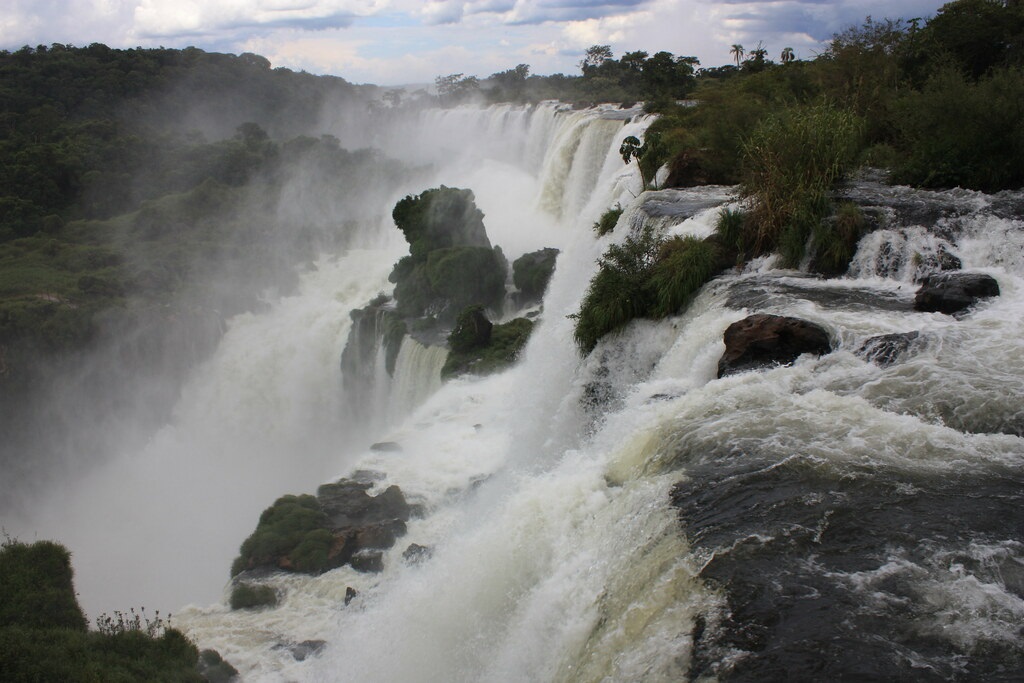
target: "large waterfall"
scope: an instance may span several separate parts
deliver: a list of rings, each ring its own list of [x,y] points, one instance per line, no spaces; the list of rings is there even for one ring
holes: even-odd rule
[[[293,295],[268,301],[266,311],[234,317],[215,355],[187,382],[173,421],[139,454],[126,454],[64,492],[33,527],[71,545],[83,604],[92,613],[141,603],[175,611],[174,622],[202,646],[216,649],[250,681],[609,681],[750,680],[1014,680],[1024,664],[1024,439],[1024,195],[913,191],[860,179],[843,191],[880,224],[860,244],[847,276],[823,281],[761,259],[709,282],[681,315],[661,321],[636,321],[581,359],[572,340],[572,320],[604,249],[645,223],[671,234],[710,235],[719,209],[736,201],[730,187],[640,193],[639,173],[617,153],[623,137],[642,134],[648,120],[637,112],[540,106],[420,112],[416,121],[370,132],[385,152],[434,165],[424,188],[395,188],[395,197],[439,184],[473,189],[491,240],[511,259],[544,246],[561,249],[534,333],[516,365],[501,374],[439,382],[440,352],[406,339],[393,376],[381,375],[358,401],[374,408],[372,421],[350,416],[338,362],[352,323],[348,314],[389,289],[387,274],[406,247],[389,220],[348,252],[322,256]],[[395,484],[424,511],[385,555],[382,573],[361,573],[347,566],[313,577],[285,574],[268,577],[283,598],[274,609],[230,611],[223,593],[231,559],[263,509],[279,495],[312,491],[320,483],[358,472],[371,474],[377,490]],[[823,325],[837,350],[790,365],[716,379],[725,327],[755,311],[795,316]],[[913,311],[914,279],[936,265],[942,253],[997,279],[1002,294],[959,316]],[[918,332],[896,363],[878,365],[857,352],[871,336]],[[625,209],[613,233],[598,239],[589,226],[616,203]],[[429,549],[417,562],[402,557],[411,542]]]

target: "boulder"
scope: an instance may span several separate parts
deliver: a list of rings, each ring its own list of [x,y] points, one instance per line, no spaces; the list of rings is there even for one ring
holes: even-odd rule
[[[383,571],[383,555],[382,551],[376,550],[362,550],[350,559],[350,563],[353,569],[360,572],[369,573],[378,573]]]
[[[411,543],[405,550],[402,556],[404,560],[410,564],[417,564],[429,558],[432,554],[430,548],[416,543]]]
[[[1000,292],[997,281],[987,274],[956,272],[952,273],[940,273],[926,277],[917,291],[914,302],[914,309],[923,312],[939,312],[947,314],[954,314],[965,310],[984,298],[998,296]]]
[[[209,649],[203,649],[199,654],[196,668],[201,678],[209,683],[232,683],[239,680],[239,672],[215,650]]]
[[[855,353],[866,360],[882,367],[887,367],[891,365],[918,343],[919,331],[881,335],[869,338],[859,347]]]
[[[774,365],[788,365],[805,352],[819,355],[829,353],[832,349],[828,333],[819,325],[796,318],[764,314],[755,314],[734,323],[727,328],[724,334],[726,350],[719,362],[718,371],[719,378],[732,374]]]
[[[412,507],[406,501],[399,487],[392,485],[376,496],[371,496],[366,492],[372,485],[343,478],[337,482],[320,486],[317,492],[317,497],[324,513],[329,517],[331,527],[337,530],[352,527],[363,527],[393,520],[407,521],[411,515]]]

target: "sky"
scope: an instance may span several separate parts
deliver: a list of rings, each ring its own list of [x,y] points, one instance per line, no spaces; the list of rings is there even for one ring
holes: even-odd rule
[[[482,77],[526,63],[534,74],[576,74],[585,49],[592,45],[611,45],[615,58],[634,49],[697,57],[705,68],[731,63],[730,46],[739,43],[749,51],[761,43],[775,61],[785,46],[793,48],[798,59],[810,59],[822,51],[833,34],[866,19],[931,17],[945,2],[938,0],[109,0],[4,0],[0,20],[0,49],[60,43],[82,46],[97,42],[114,47],[195,47],[214,52],[253,52],[268,58],[273,66],[340,76],[352,82],[394,85],[432,82],[436,76],[458,73]]]

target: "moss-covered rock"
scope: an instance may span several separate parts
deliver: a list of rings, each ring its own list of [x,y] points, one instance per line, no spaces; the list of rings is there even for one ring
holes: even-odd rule
[[[418,195],[410,195],[399,201],[393,209],[392,216],[397,227],[402,231],[410,245],[410,251],[413,258],[420,259],[433,250],[457,246],[475,246],[489,249],[491,245],[487,237],[483,222],[483,213],[476,207],[472,191],[467,189],[450,188],[443,185],[438,188],[429,189]]]
[[[528,253],[515,260],[512,265],[513,275],[513,283],[520,293],[519,305],[524,305],[541,300],[554,271],[559,250],[552,248],[545,248],[537,251]]]
[[[417,509],[407,503],[399,487],[392,485],[376,496],[368,494],[372,484],[346,479],[319,487],[317,495],[284,495],[262,513],[257,529],[242,544],[239,556],[232,565],[232,577],[250,569],[267,568],[312,574],[318,574],[351,562],[360,552],[390,548],[406,530],[406,522]]]
[[[278,603],[278,596],[274,588],[268,585],[262,584],[238,583],[232,590],[230,598],[230,606],[232,610],[249,609],[268,607],[275,607]]]
[[[451,351],[457,353],[465,352],[484,347],[490,343],[493,325],[486,317],[483,306],[474,305],[466,308],[459,314],[454,327],[448,338],[448,343]]]
[[[455,348],[459,344],[452,345],[451,336],[448,341],[452,348],[441,371],[441,377],[445,379],[468,373],[479,375],[489,374],[504,369],[515,362],[530,336],[534,323],[526,318],[518,318],[503,324],[493,325],[488,343],[467,348]]]

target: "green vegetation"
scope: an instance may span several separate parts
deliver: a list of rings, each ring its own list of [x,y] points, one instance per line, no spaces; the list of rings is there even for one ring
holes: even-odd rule
[[[636,318],[671,315],[732,256],[738,261],[777,252],[786,268],[804,265],[827,276],[844,273],[868,222],[855,206],[841,201],[840,182],[861,163],[884,164],[895,181],[928,187],[963,187],[988,191],[1021,187],[1024,178],[1024,5],[996,0],[959,0],[946,4],[927,23],[869,19],[834,36],[828,50],[812,61],[798,61],[790,48],[783,49],[780,65],[770,61],[762,44],[749,52],[737,44],[729,51],[736,65],[702,70],[696,73],[695,106],[656,102],[661,117],[646,131],[644,144],[635,136],[623,139],[620,151],[626,163],[639,162],[645,186],[662,160],[669,162],[668,186],[680,187],[712,183],[739,184],[744,211],[720,214],[714,240],[667,240],[642,232],[607,250],[576,317],[576,344],[587,354],[601,337]],[[582,69],[588,74],[610,57],[610,51],[592,48]],[[657,151],[648,168],[642,164],[656,144]],[[603,235],[607,227],[603,220],[594,229]]]
[[[850,168],[858,150],[861,123],[851,112],[835,109],[827,104],[785,110],[780,114],[765,119],[748,137],[744,152],[744,168],[741,194],[752,204],[747,226],[753,226],[752,245],[755,254],[780,251],[785,266],[796,267],[801,263],[809,235],[830,211],[830,191]]]
[[[542,297],[554,272],[559,250],[552,248],[546,248],[533,252],[527,253],[514,261],[512,265],[513,275],[513,283],[520,292],[523,302],[534,301],[539,301]]]
[[[239,555],[232,564],[231,575],[235,576],[245,570],[260,567],[272,567],[310,573],[319,573],[341,565],[332,563],[331,550],[334,544],[334,538],[329,529],[328,520],[315,496],[304,494],[299,496],[286,495],[278,499],[261,514],[256,530],[242,543]]]
[[[488,335],[473,336],[472,332],[466,329],[471,324],[475,330],[479,328],[479,319],[471,309],[466,309],[459,319],[461,325],[457,324],[448,339],[451,350],[441,371],[441,377],[445,379],[468,373],[479,375],[485,375],[503,370],[515,362],[530,336],[534,323],[526,318],[516,318],[506,323],[493,325]],[[476,312],[482,317],[482,309],[477,308]]]
[[[414,196],[407,196],[396,204],[393,214],[396,226],[402,231],[410,245],[410,254],[396,264],[388,280],[394,283],[398,314],[404,318],[433,317],[440,322],[451,322],[467,306],[476,304],[497,309],[504,298],[507,263],[498,247],[491,248],[483,223],[483,214],[475,205],[473,193],[469,190],[441,186]]]
[[[602,237],[613,231],[623,211],[622,207],[617,206],[606,211],[601,215],[598,221],[593,224],[593,229],[598,236]]]
[[[232,610],[249,609],[268,607],[275,607],[278,603],[278,596],[273,587],[262,584],[239,583],[233,588],[230,598],[230,606]]]
[[[151,622],[144,613],[116,614],[116,618],[100,616],[97,631],[89,631],[74,594],[70,553],[60,545],[46,541],[29,544],[6,540],[0,550],[0,663],[3,680],[13,683],[62,683],[66,681],[109,681],[115,683],[132,683],[143,680],[164,683],[198,683],[204,680],[196,670],[199,654],[193,644],[159,617]]]

